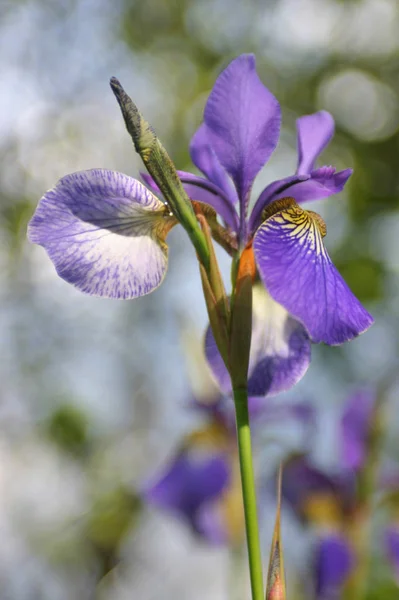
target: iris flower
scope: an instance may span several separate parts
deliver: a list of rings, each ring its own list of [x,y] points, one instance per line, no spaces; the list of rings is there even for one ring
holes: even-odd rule
[[[364,464],[367,457],[367,442],[373,419],[375,395],[371,390],[359,390],[347,399],[339,424],[339,446],[340,452],[338,468],[332,472],[325,472],[314,466],[307,456],[295,458],[285,466],[283,478],[282,493],[283,499],[293,510],[296,515],[303,523],[313,525],[316,532],[316,538],[313,549],[314,597],[318,600],[339,598],[343,586],[356,564],[356,557],[352,546],[351,529],[356,520],[357,511],[362,510],[357,497],[357,487],[358,475]],[[396,570],[399,574],[399,526],[394,522],[385,532],[385,553]],[[378,492],[387,487],[387,482],[381,477]]]
[[[325,225],[317,214],[301,208],[302,202],[326,197],[341,191],[351,173],[350,169],[336,173],[332,167],[315,168],[316,159],[333,135],[333,118],[323,111],[298,119],[298,164],[296,173],[269,185],[260,195],[248,217],[248,205],[253,181],[276,147],[279,137],[281,114],[279,103],[257,76],[253,55],[242,55],[233,61],[219,76],[206,104],[203,124],[194,136],[190,147],[193,163],[205,174],[204,178],[181,172],[181,177],[190,198],[211,205],[222,220],[235,248],[239,250],[252,244],[260,276],[271,297],[285,308],[306,330],[313,342],[323,342],[334,345],[351,339],[371,326],[372,318],[352,293],[333,265],[324,246]],[[133,298],[147,294],[160,286],[167,269],[168,251],[165,239],[170,230],[177,222],[164,202],[138,181],[124,174],[102,169],[94,169],[65,176],[43,196],[30,223],[28,232],[30,241],[44,246],[60,277],[86,293],[109,298]]]

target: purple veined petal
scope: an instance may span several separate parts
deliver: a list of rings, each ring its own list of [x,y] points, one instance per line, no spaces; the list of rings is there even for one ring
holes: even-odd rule
[[[299,175],[295,174],[286,178],[272,182],[262,191],[255,204],[250,215],[248,228],[250,237],[252,236],[261,223],[262,213],[264,209],[276,199],[287,196],[291,196],[293,194],[286,192],[292,187],[310,178],[310,175]]]
[[[342,588],[354,565],[354,558],[348,542],[340,533],[329,533],[324,535],[317,541],[314,553],[314,566],[316,585],[316,596],[317,600],[338,600],[341,596]]]
[[[182,171],[177,171],[185,190],[190,199],[205,203],[211,206],[221,216],[224,221],[234,232],[238,232],[239,224],[238,215],[233,205],[225,195],[221,189],[203,177],[196,176],[190,173]],[[141,172],[140,174],[143,180],[150,189],[155,193],[159,195],[161,191],[151,176],[147,173]]]
[[[208,179],[212,183],[222,190],[224,194],[231,204],[236,204],[238,201],[238,197],[226,172],[220,163],[216,155],[211,146],[211,142],[208,131],[207,126],[203,123],[198,129],[191,140],[190,147],[190,154],[194,164]]]
[[[365,461],[367,440],[376,397],[374,393],[370,390],[360,390],[348,397],[341,419],[341,460],[344,468],[354,470],[360,469]]]
[[[273,300],[260,285],[254,288],[252,335],[249,369],[248,394],[253,397],[258,396],[264,397],[274,395],[291,388],[303,377],[310,363],[311,353],[311,345],[308,334],[303,326],[289,315],[287,311]],[[205,353],[212,371],[223,393],[231,393],[231,381],[227,370],[217,348],[211,329],[208,327],[205,337]]]
[[[314,216],[297,205],[293,205],[267,219],[258,230],[254,238],[254,250],[257,264],[261,278],[272,297],[281,304],[295,317],[303,323],[315,343],[324,342],[330,345],[337,345],[352,339],[368,329],[374,320],[353,294],[334,266],[324,246],[319,225]]]
[[[262,83],[256,72],[255,57],[251,55],[243,55],[233,60],[230,64],[218,77],[205,107],[204,119],[212,147],[220,163],[233,179],[239,197],[242,222],[244,221],[249,194],[254,178],[270,157],[278,142],[281,119],[281,110],[277,100]]]
[[[46,250],[60,277],[86,293],[109,298],[133,298],[150,293],[161,284],[167,269],[167,247],[164,241],[167,233],[175,221],[166,216],[163,204],[138,181],[123,174],[106,170],[94,169],[68,175],[62,178],[57,185],[43,196],[29,225],[28,234],[30,241],[42,245]]]
[[[343,190],[345,185],[352,174],[354,170],[350,169],[343,170],[337,173],[333,167],[325,166],[311,172],[310,177],[285,189],[283,193],[275,194],[271,201],[280,199],[286,196],[293,197],[298,204],[301,204],[309,201],[320,200],[339,193]]]
[[[147,503],[170,512],[187,520],[195,531],[199,532],[198,514],[201,506],[215,499],[221,494],[228,484],[230,479],[230,468],[226,456],[222,453],[205,452],[194,447],[184,449],[154,478],[144,486],[141,495]]]
[[[297,171],[298,174],[309,174],[314,168],[315,162],[322,151],[328,144],[333,137],[335,125],[333,117],[326,111],[320,111],[297,119],[298,166]]]
[[[396,524],[392,525],[385,531],[384,542],[386,553],[393,568],[395,573],[395,577],[398,582],[399,580],[399,526]]]

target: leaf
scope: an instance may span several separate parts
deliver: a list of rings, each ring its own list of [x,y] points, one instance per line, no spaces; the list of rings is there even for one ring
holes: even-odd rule
[[[278,475],[278,480],[277,509],[275,525],[272,541],[267,579],[266,600],[286,600],[286,592],[284,568],[283,550],[281,540],[281,495],[282,473],[282,465],[280,464]]]

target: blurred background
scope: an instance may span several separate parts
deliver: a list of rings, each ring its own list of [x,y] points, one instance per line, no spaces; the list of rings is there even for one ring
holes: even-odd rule
[[[204,104],[218,72],[241,52],[255,52],[260,77],[282,104],[283,120],[280,146],[256,181],[254,196],[269,182],[292,173],[296,165],[295,118],[322,108],[332,112],[338,130],[321,163],[355,170],[344,193],[313,206],[328,224],[327,248],[347,282],[377,320],[368,333],[342,348],[313,347],[313,361],[305,378],[284,400],[312,403],[319,417],[312,453],[320,469],[335,465],[337,454],[336,424],[345,398],[356,388],[386,386],[388,420],[384,451],[391,460],[399,459],[396,368],[398,364],[399,322],[399,5],[396,0],[180,0],[2,0],[0,7],[0,323],[0,598],[13,600],[95,598],[165,598],[220,600],[226,598],[231,562],[227,548],[213,547],[197,537],[180,521],[141,504],[136,495],[143,481],[173,455],[181,438],[198,425],[198,414],[185,408],[192,394],[206,393],[198,346],[207,321],[195,256],[185,235],[175,227],[170,236],[170,266],[165,282],[153,295],[129,303],[86,297],[58,278],[44,250],[26,243],[26,226],[41,195],[66,173],[96,167],[110,168],[137,177],[141,167],[107,82],[115,74],[157,132],[179,169],[192,170],[188,150],[189,139],[201,121]],[[287,570],[301,578],[309,534],[287,518]],[[376,579],[370,597],[398,598],[394,570],[384,569]],[[273,502],[265,499],[263,545],[266,556],[272,528]],[[269,474],[275,469],[274,454],[262,448],[262,466]],[[220,252],[221,264],[228,274],[228,258]]]

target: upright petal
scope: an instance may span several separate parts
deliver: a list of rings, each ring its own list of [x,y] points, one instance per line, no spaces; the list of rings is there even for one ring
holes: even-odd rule
[[[311,356],[311,344],[306,331],[300,323],[291,317],[285,309],[274,301],[260,286],[255,286],[254,291],[252,334],[249,369],[248,392],[249,396],[270,396],[289,389],[295,385],[304,375],[309,365]],[[205,351],[208,362],[222,390],[226,393],[231,392],[231,381],[227,370],[217,348],[211,329],[208,328],[205,338]]]
[[[366,452],[366,445],[372,417],[375,400],[375,394],[370,390],[359,390],[348,398],[344,410],[341,420],[341,433],[342,463],[345,468],[355,470],[359,469],[364,463]]]
[[[258,268],[262,279],[271,296],[305,325],[313,341],[317,343],[322,341],[330,345],[336,345],[352,339],[370,327],[373,322],[371,315],[367,312],[350,290],[334,266],[323,244],[322,238],[325,233],[322,229],[318,216],[300,208],[296,203],[268,218],[257,231],[254,240],[254,250]]]
[[[244,215],[252,182],[259,171],[267,161],[277,145],[280,130],[281,114],[279,103],[263,84],[256,73],[254,55],[242,55],[233,61],[218,77],[205,107],[204,120],[209,132],[209,137],[213,149],[221,164],[231,176],[235,184],[240,201],[242,215]]]
[[[314,164],[322,150],[327,146],[334,134],[334,118],[326,111],[320,111],[309,115],[303,116],[297,120],[298,165],[297,174],[306,174],[311,172],[314,168]]]
[[[316,546],[314,564],[316,583],[316,598],[319,600],[338,600],[341,596],[341,590],[352,568],[354,560],[349,544],[343,536],[337,533],[330,533],[322,536]]]
[[[85,293],[110,298],[133,298],[147,294],[159,286],[163,279],[167,268],[167,247],[164,241],[167,234],[176,221],[168,216],[162,203],[138,181],[120,173],[97,169],[67,175],[43,196],[29,225],[28,232],[30,241],[41,245],[45,248],[59,275]]]
[[[234,204],[238,201],[238,197],[226,172],[219,161],[214,151],[211,146],[211,141],[207,126],[203,123],[198,129],[191,140],[190,145],[190,154],[193,162],[211,182],[221,189],[230,202]]]

